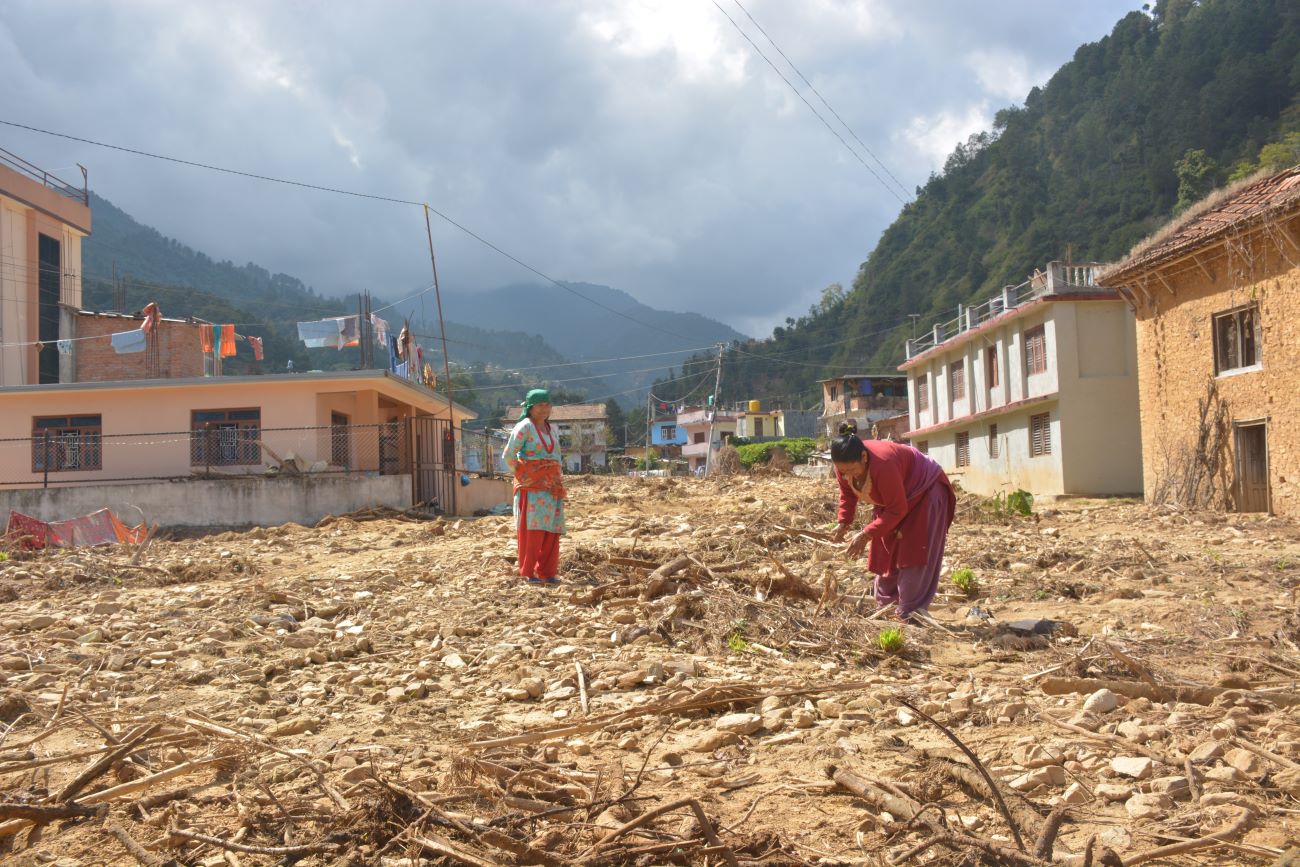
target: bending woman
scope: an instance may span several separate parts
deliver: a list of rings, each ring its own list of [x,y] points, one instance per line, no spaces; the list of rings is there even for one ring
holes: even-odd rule
[[[842,542],[853,524],[859,500],[867,500],[873,507],[872,520],[849,541],[848,556],[857,558],[870,543],[867,567],[875,576],[875,595],[878,606],[897,603],[897,617],[906,621],[916,612],[926,612],[937,591],[948,530],[954,520],[956,500],[950,481],[937,462],[909,445],[877,440],[864,441],[857,436],[856,427],[852,422],[840,426],[840,436],[831,442],[831,453],[840,490],[838,524],[833,539]]]
[[[513,427],[502,458],[512,469],[515,477],[513,509],[516,520],[519,574],[531,584],[558,585],[559,541],[565,531],[564,502],[566,495],[562,479],[562,460],[556,432],[549,422],[552,407],[548,390],[532,389],[526,396],[519,422]]]

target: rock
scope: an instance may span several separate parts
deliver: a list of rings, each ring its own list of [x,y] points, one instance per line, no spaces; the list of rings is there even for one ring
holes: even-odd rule
[[[1125,804],[1125,810],[1132,819],[1161,819],[1174,804],[1168,796],[1158,793],[1144,794],[1140,793],[1132,796]]]
[[[1149,758],[1143,757],[1115,757],[1111,762],[1111,768],[1116,774],[1138,780],[1143,780],[1149,777],[1152,772],[1153,761]]]
[[[29,619],[25,624],[25,628],[29,631],[36,631],[45,629],[53,625],[58,622],[55,617],[43,614],[37,615]]]
[[[543,680],[538,677],[523,678],[519,683],[518,687],[524,690],[530,698],[536,699],[541,697],[545,690],[545,685]]]
[[[1238,806],[1253,810],[1257,809],[1257,805],[1254,800],[1243,794],[1236,792],[1216,792],[1203,794],[1198,802],[1201,807],[1209,807],[1227,805]]]
[[[1228,766],[1217,766],[1204,771],[1204,778],[1209,781],[1225,783],[1235,783],[1246,782],[1249,778],[1234,767]]]
[[[1095,789],[1096,794],[1105,801],[1114,802],[1127,801],[1134,793],[1133,787],[1127,785],[1110,783],[1103,783],[1098,785]]]
[[[1015,757],[1017,763],[1028,769],[1034,769],[1061,764],[1060,759],[1038,744],[1032,744],[1016,752]]]
[[[1300,799],[1300,770],[1292,768],[1286,768],[1273,775],[1272,782],[1275,787],[1294,798]]]
[[[1090,800],[1088,793],[1079,783],[1076,782],[1069,785],[1062,796],[1061,801],[1066,804],[1076,805],[1086,803]]]
[[[1084,701],[1083,710],[1090,713],[1105,714],[1115,710],[1118,706],[1118,698],[1111,690],[1103,688],[1094,692]]]
[[[528,690],[520,687],[510,687],[501,689],[500,694],[510,701],[527,701],[535,697],[531,695]]]
[[[588,756],[591,752],[591,746],[584,740],[580,739],[576,739],[568,742],[567,746],[575,755],[582,756]]]
[[[1174,800],[1185,800],[1190,799],[1191,793],[1187,778],[1183,776],[1170,776],[1153,779],[1148,787],[1153,792],[1167,795]]]
[[[700,736],[687,747],[691,752],[710,753],[720,748],[738,743],[740,739],[739,735],[732,731],[713,730]]]
[[[395,686],[385,690],[385,699],[391,702],[399,702],[403,700],[405,696],[405,689],[401,686]]]
[[[797,729],[811,729],[816,723],[816,717],[814,713],[804,708],[797,708],[791,713],[790,722],[793,727]]]
[[[720,732],[733,733],[739,735],[749,735],[762,727],[762,717],[757,714],[744,712],[724,715],[715,722],[715,729]]]
[[[1223,757],[1224,762],[1247,776],[1252,778],[1261,776],[1268,770],[1262,759],[1253,753],[1239,748],[1235,748],[1226,752]]]
[[[1068,721],[1073,725],[1083,728],[1089,731],[1096,732],[1101,726],[1102,722],[1100,717],[1095,714],[1082,711],[1074,716]]]
[[[916,723],[917,717],[909,710],[905,708],[898,708],[895,715],[897,721],[900,726],[910,726]]]
[[[1148,738],[1146,737],[1143,726],[1137,720],[1127,720],[1116,726],[1116,734],[1126,739],[1135,743],[1145,743]]]
[[[1210,731],[1211,737],[1217,740],[1226,741],[1238,734],[1238,728],[1236,722],[1231,719],[1226,719],[1218,721],[1212,726]]]
[[[845,708],[843,704],[837,701],[830,699],[823,699],[816,702],[816,707],[818,712],[823,718],[830,719],[838,718],[843,712]]]
[[[463,669],[467,665],[463,658],[458,653],[450,653],[442,658],[442,663],[447,667],[453,669]]]
[[[1067,779],[1064,769],[1058,765],[1053,765],[1032,770],[1014,779],[1008,783],[1009,787],[1022,793],[1032,791],[1040,786],[1060,786],[1065,784]]]
[[[1273,863],[1272,867],[1300,867],[1300,847],[1292,847],[1279,856],[1277,860]]]
[[[1210,740],[1201,743],[1190,752],[1187,756],[1194,762],[1208,762],[1219,758],[1224,754],[1225,748],[1222,742],[1215,740]]]

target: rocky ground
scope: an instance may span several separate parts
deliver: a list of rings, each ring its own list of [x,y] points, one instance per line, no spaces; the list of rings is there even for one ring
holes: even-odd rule
[[[143,552],[125,548],[17,554],[0,563],[0,838],[15,864],[910,864],[1272,864],[1300,839],[1300,529],[1277,518],[1187,513],[1124,502],[1068,501],[1019,518],[977,499],[962,500],[934,627],[907,627],[897,648],[859,567],[821,537],[834,519],[833,484],[772,475],[723,481],[575,479],[560,589],[527,588],[511,575],[514,533],[509,518],[428,521],[372,514],[183,540],[156,539]],[[976,578],[969,596],[948,579],[964,567]]]

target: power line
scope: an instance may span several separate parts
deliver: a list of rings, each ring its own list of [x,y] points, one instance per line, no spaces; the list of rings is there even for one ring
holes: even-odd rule
[[[885,173],[906,196],[911,197],[907,190],[882,161],[846,122],[779,46],[772,37],[756,20],[739,0],[732,0],[735,4],[781,56],[791,68],[858,143],[875,161]]]
[[[0,124],[90,145],[202,169],[273,183],[340,195],[395,204],[426,208],[441,219],[490,249],[528,271],[587,302],[639,325],[684,340],[692,339],[674,332],[640,320],[594,299],[553,278],[498,246],[448,215],[425,203],[376,194],[364,193],[223,167],[102,142],[27,125],[0,118]]]
[[[728,20],[737,31],[795,94],[862,166],[892,195],[902,204],[906,205],[907,201],[877,173],[821,114],[814,107],[739,25],[731,15],[715,0],[710,1]]]

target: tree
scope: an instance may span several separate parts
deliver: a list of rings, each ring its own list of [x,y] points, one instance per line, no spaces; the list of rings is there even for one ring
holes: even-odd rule
[[[617,400],[611,399],[606,402],[606,407],[608,430],[607,445],[621,447],[626,446],[627,420],[625,414]]]
[[[1209,194],[1214,187],[1217,170],[1217,163],[1201,149],[1189,149],[1175,165],[1175,170],[1178,180],[1178,197],[1175,207],[1175,213],[1180,213]]]

